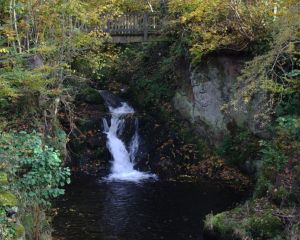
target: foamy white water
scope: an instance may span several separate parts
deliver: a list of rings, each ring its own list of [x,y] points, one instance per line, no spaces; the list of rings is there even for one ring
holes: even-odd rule
[[[109,108],[111,115],[110,127],[105,117],[103,120],[104,132],[107,136],[107,146],[113,158],[111,173],[107,178],[107,180],[138,181],[145,179],[152,178],[156,178],[156,175],[148,173],[138,171],[134,169],[134,163],[139,146],[138,123],[138,119],[135,120],[135,132],[131,140],[130,144],[127,149],[124,142],[120,138],[120,136],[126,126],[125,127],[125,122],[124,117],[129,114],[134,114],[134,109],[130,107],[127,103],[123,102],[121,106],[116,108],[110,107]]]

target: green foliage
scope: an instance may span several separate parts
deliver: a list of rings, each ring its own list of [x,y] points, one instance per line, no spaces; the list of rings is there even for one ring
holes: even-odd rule
[[[264,106],[261,115],[266,116],[271,115],[276,107],[279,114],[290,114],[289,110],[296,111],[299,106],[299,91],[300,87],[299,82],[299,72],[300,66],[299,49],[297,46],[297,42],[299,42],[300,21],[297,13],[296,13],[300,3],[297,3],[291,7],[287,7],[283,16],[278,19],[278,23],[273,25],[273,40],[269,50],[264,53],[259,55],[247,63],[238,82],[239,90],[236,94],[244,97],[243,98],[245,103],[251,104],[256,94],[266,93],[268,96],[266,100],[263,104]]]
[[[221,238],[223,239],[232,239],[232,240],[236,239],[234,235],[234,226],[232,223],[232,222],[227,221],[225,212],[213,215],[214,214],[208,214],[205,219],[205,228],[209,229],[211,231],[213,230],[215,233],[223,237]]]
[[[20,132],[12,132],[8,133],[2,132],[0,136],[0,146],[1,168],[8,173],[0,175],[7,180],[7,175],[9,180],[4,190],[0,190],[0,203],[1,207],[0,226],[6,239],[10,239],[16,236],[24,235],[23,226],[19,224],[14,224],[6,215],[7,208],[4,208],[18,205],[20,217],[26,212],[26,214],[31,214],[35,221],[30,225],[30,229],[26,229],[26,232],[31,232],[34,239],[38,237],[43,228],[42,223],[44,218],[43,209],[49,208],[51,199],[59,196],[64,193],[64,185],[70,182],[70,170],[63,167],[59,152],[48,146],[44,143],[42,134],[33,131],[32,133]],[[18,203],[16,197],[18,197]]]
[[[101,87],[105,86],[105,82],[106,78],[111,72],[113,63],[117,61],[120,53],[120,49],[116,46],[107,43],[107,44],[99,46],[98,47],[97,51],[89,51],[84,54],[77,55],[72,61],[71,67],[76,70],[77,74],[80,74],[85,77],[91,78],[95,80],[101,84]]]
[[[283,11],[285,2],[281,5],[280,1],[256,1],[252,2],[224,0],[226,1],[214,0],[215,1],[202,0],[187,0],[183,1],[175,0],[170,0],[169,5],[170,12],[174,17],[174,23],[180,25],[182,30],[177,33],[184,36],[184,41],[188,44],[194,63],[198,62],[204,54],[217,50],[224,49],[237,51],[254,49],[259,50],[268,48],[271,38],[270,29],[277,14],[279,14]],[[274,6],[277,6],[280,12],[274,13]]]
[[[262,145],[261,154],[261,166],[259,167],[257,181],[255,191],[255,196],[260,197],[264,196],[270,191],[274,184],[276,179],[276,173],[277,173],[282,170],[283,167],[287,160],[287,158],[277,146],[271,143],[263,142],[262,140],[261,145]]]
[[[172,95],[172,93],[170,90],[169,86],[159,81],[159,80],[155,78],[153,79],[139,79],[137,83],[136,81],[135,88],[135,92],[140,92],[144,90],[148,91],[147,92],[143,99],[143,103],[146,108],[152,108],[155,106],[159,106],[160,103],[169,100]]]
[[[272,214],[272,205],[263,202],[263,199],[261,203],[260,201],[254,202],[247,202],[243,205],[239,206],[232,210],[217,214],[214,215],[212,214],[207,215],[205,222],[205,228],[216,233],[222,239],[255,239],[259,240],[272,239],[282,239],[283,224],[281,220],[277,217]],[[257,209],[253,208],[256,207]]]
[[[113,15],[119,11],[118,6],[115,10],[112,5],[117,6],[117,2],[97,1],[66,0],[62,4],[59,0],[49,1],[32,1],[22,0],[8,1],[1,1],[1,8],[4,12],[0,14],[1,27],[0,32],[0,107],[1,117],[9,121],[14,121],[17,114],[28,115],[32,113],[36,116],[46,111],[52,118],[56,118],[57,109],[61,100],[65,107],[69,109],[71,92],[76,90],[76,84],[70,84],[70,79],[76,79],[76,83],[85,80],[85,76],[71,69],[71,64],[75,58],[84,60],[91,73],[97,68],[98,72],[93,74],[100,78],[103,74],[100,72],[107,67],[115,55],[112,47],[105,51],[104,43],[108,37],[99,27],[101,23],[99,16],[104,13],[109,13]],[[27,100],[35,96],[35,101]]]
[[[299,119],[291,116],[284,116],[277,119],[277,125],[275,126],[276,134],[273,140],[268,142],[264,141],[261,141],[261,164],[257,176],[257,181],[255,191],[255,196],[264,196],[272,193],[272,197],[280,201],[286,200],[288,195],[291,203],[298,197],[296,197],[297,191],[293,186],[288,187],[286,186],[279,186],[279,189],[276,188],[275,192],[271,190],[275,189],[276,177],[283,170],[289,160],[294,161],[295,156],[298,156],[300,152],[299,135]],[[290,190],[293,189],[293,192]]]
[[[160,5],[159,4],[159,0],[150,0],[146,1],[134,0],[116,0],[114,3],[114,7],[120,8],[119,9],[123,12],[136,12],[151,11],[151,7],[153,10],[157,10]]]
[[[146,43],[140,46],[129,46],[121,50],[119,57],[112,66],[112,70],[106,78],[115,79],[122,83],[129,84],[130,86],[130,98],[137,98],[139,104],[147,109],[160,108],[163,103],[169,102],[174,93],[174,89],[176,76],[174,76],[175,58],[169,52],[169,47],[168,43]]]
[[[8,184],[8,178],[6,173],[0,171],[0,186],[3,186]]]
[[[0,191],[0,206],[16,206],[17,204],[17,199],[15,195],[10,192],[6,191]]]
[[[247,161],[250,162],[256,161],[259,149],[258,138],[253,135],[248,129],[244,129],[235,127],[232,133],[225,135],[224,139],[221,145],[217,149],[217,153],[221,156],[225,158],[228,163],[234,166],[243,167]]]
[[[291,114],[300,115],[300,95],[299,90],[297,93],[289,95],[284,97],[283,101],[276,107],[276,115],[278,116],[282,116]]]
[[[18,224],[14,227],[15,229],[15,237],[16,239],[20,238],[24,236],[25,230],[24,226],[22,224]]]
[[[65,131],[63,131],[62,127],[58,120],[57,120],[52,123],[53,130],[52,128],[52,135],[45,138],[45,144],[52,147],[58,151],[60,159],[64,159],[67,157],[66,146],[68,140],[67,135]]]
[[[21,193],[26,200],[25,204],[30,204],[48,205],[50,204],[49,200],[64,193],[63,186],[70,181],[69,176],[70,176],[70,172],[68,168],[63,168],[61,160],[59,157],[59,153],[52,148],[43,144],[41,134],[34,132],[30,134],[23,132],[17,133],[1,133],[0,143],[1,147],[0,154],[9,172],[15,180],[15,184],[14,186],[15,190]]]
[[[9,239],[14,239],[16,235],[16,231],[14,227],[14,224],[10,222],[7,216],[6,215],[6,209],[4,207],[0,207],[0,237],[4,239],[11,240]]]
[[[83,101],[87,103],[94,104],[102,104],[103,102],[103,100],[101,96],[97,90],[93,88],[89,87],[87,87],[83,89],[82,90],[78,95],[77,97],[77,101]]]
[[[285,116],[279,117],[277,120],[277,125],[276,129],[280,134],[285,136],[292,140],[300,141],[300,119],[295,116],[287,115]],[[296,110],[297,112],[297,109]]]
[[[30,129],[26,122],[25,114],[31,113],[35,117],[30,119],[35,127],[53,135],[44,139],[42,135],[37,133],[16,132],[0,133],[0,184],[0,205],[10,206],[17,204],[17,196],[24,220],[28,220],[26,226],[29,238],[40,239],[38,231],[48,224],[42,213],[50,204],[51,199],[64,193],[63,186],[69,181],[69,170],[63,167],[58,150],[62,153],[66,138],[65,133],[59,129],[56,116],[60,109],[64,108],[71,113],[70,102],[85,78],[96,79],[98,87],[108,86],[113,89],[111,78],[130,85],[130,96],[148,110],[157,110],[162,117],[169,118],[170,102],[177,86],[183,83],[178,81],[174,71],[180,64],[180,60],[191,56],[194,64],[201,60],[208,53],[221,50],[247,51],[252,55],[259,55],[247,64],[239,83],[245,102],[250,103],[257,93],[268,93],[266,114],[272,112],[277,106],[277,125],[273,129],[273,138],[261,145],[261,165],[257,174],[256,196],[267,196],[277,187],[275,179],[286,167],[288,161],[294,162],[300,152],[299,143],[300,130],[299,123],[299,79],[300,73],[299,46],[299,21],[296,4],[295,0],[240,1],[222,0],[168,0],[169,13],[166,34],[172,38],[173,45],[152,43],[139,46],[117,47],[105,43],[108,36],[98,28],[106,19],[98,17],[106,12],[116,17],[123,12],[148,11],[159,9],[159,1],[153,0],[144,1],[130,0],[96,0],[84,1],[80,0],[52,1],[0,0],[0,128],[9,129],[12,117],[22,122],[17,128]],[[210,224],[217,227],[222,234],[229,235],[239,229],[245,236],[260,239],[277,237],[280,224],[277,218],[268,213],[258,216],[254,214],[241,223],[242,229],[238,225],[240,221],[227,221],[227,214],[211,215]],[[256,158],[257,140],[247,130],[237,132],[227,137],[218,152],[231,163],[239,166]],[[0,206],[0,236],[8,239],[18,235],[18,227],[11,224],[4,206]],[[102,102],[95,90],[87,89],[80,101],[95,102]],[[279,186],[276,198],[283,199],[290,195],[285,186]],[[39,57],[42,61],[36,66],[30,65],[30,58]],[[46,122],[43,126],[35,122]]]
[[[9,239],[11,239],[15,237],[16,233],[15,229],[15,225],[11,222],[9,218],[7,217],[6,210],[10,209],[10,207],[16,206],[18,202],[16,196],[8,190],[8,177],[6,173],[2,172],[0,172],[0,238]],[[0,167],[1,169],[1,164]]]
[[[253,238],[259,240],[269,239],[273,239],[281,233],[282,229],[282,224],[279,218],[274,216],[270,213],[266,213],[264,214],[258,218],[259,217],[253,217],[248,220],[249,222],[248,230]]]
[[[276,171],[281,171],[287,159],[286,158],[282,152],[275,146],[269,143],[262,141],[261,142],[262,147],[261,151],[263,166],[265,168],[269,167],[269,166]]]

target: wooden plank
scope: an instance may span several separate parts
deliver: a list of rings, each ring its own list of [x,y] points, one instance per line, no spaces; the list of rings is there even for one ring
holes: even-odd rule
[[[143,22],[143,29],[144,37],[144,41],[147,41],[148,37],[148,14],[146,13],[144,13]]]
[[[123,36],[121,35],[127,36],[131,35],[135,36],[140,35],[144,38],[145,42],[147,40],[150,34],[154,34],[158,35],[162,26],[162,22],[159,14],[155,13],[128,13],[121,16],[114,18],[108,14],[109,15],[101,15],[100,18],[103,19],[103,26],[100,22],[99,29],[107,32],[115,36],[118,35]]]

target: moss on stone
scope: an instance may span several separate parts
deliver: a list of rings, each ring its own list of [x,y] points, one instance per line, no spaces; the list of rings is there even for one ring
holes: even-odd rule
[[[85,88],[79,93],[78,100],[85,101],[86,103],[93,104],[103,104],[103,100],[100,94],[96,89],[89,87]]]
[[[205,222],[205,228],[206,228],[211,231],[214,231],[216,235],[218,235],[222,236],[223,239],[233,239],[234,235],[234,227],[231,221],[228,221],[227,217],[226,219],[226,213],[220,213],[215,215],[211,214],[207,215]]]
[[[0,172],[0,186],[3,185],[7,185],[8,183],[8,177],[6,173],[2,172]]]
[[[15,231],[15,238],[18,239],[19,239],[24,236],[25,232],[25,229],[23,225],[22,224],[18,224],[14,227]]]
[[[212,214],[207,215],[205,222],[205,229],[220,239],[228,240],[237,239],[254,239],[258,240],[275,239],[281,239],[283,230],[283,224],[279,218],[273,215],[273,206],[269,204],[266,200],[261,201],[257,201],[249,202],[232,210],[217,214],[214,215]]]
[[[10,192],[6,191],[0,191],[0,206],[16,206],[18,202],[16,196]]]
[[[255,216],[251,217],[247,222],[246,226],[246,231],[250,233],[250,234],[253,238],[258,240],[269,239],[273,239],[276,237],[278,238],[283,229],[282,228],[282,224],[279,218],[275,216],[272,215],[272,213],[265,213],[259,217]]]

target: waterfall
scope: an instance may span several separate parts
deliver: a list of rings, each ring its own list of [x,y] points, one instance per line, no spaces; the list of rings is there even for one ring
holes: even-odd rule
[[[128,147],[122,140],[120,136],[126,127],[126,123],[124,117],[134,113],[134,109],[124,102],[122,102],[120,106],[109,106],[109,110],[111,115],[110,126],[107,120],[103,118],[104,133],[107,135],[107,146],[113,158],[111,173],[107,178],[107,180],[137,181],[150,178],[155,178],[156,175],[138,171],[134,169],[136,155],[138,151],[139,145],[138,122],[138,118],[135,118],[135,130]]]

